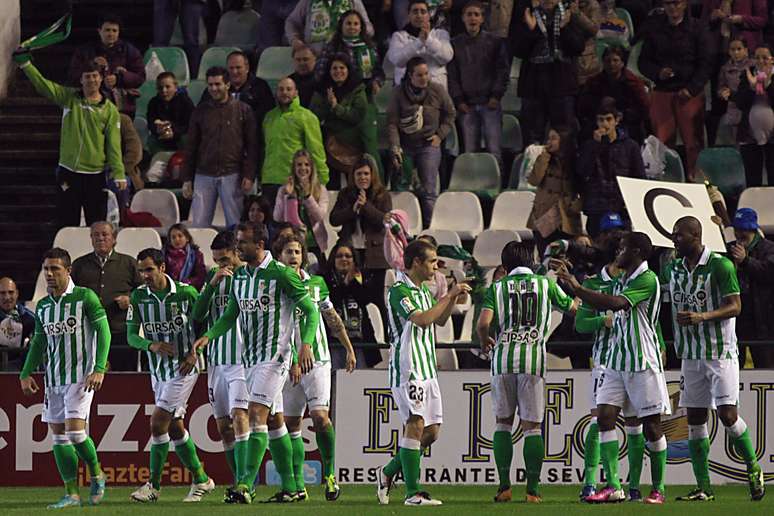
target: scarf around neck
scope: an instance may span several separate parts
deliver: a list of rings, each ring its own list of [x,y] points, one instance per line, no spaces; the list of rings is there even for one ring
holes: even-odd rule
[[[542,34],[542,37],[536,45],[529,62],[540,64],[567,60],[563,55],[560,45],[560,37],[562,20],[566,11],[564,4],[560,1],[554,9],[552,24],[548,22],[550,14],[539,8],[534,11],[538,27]],[[550,28],[551,34],[548,33]]]

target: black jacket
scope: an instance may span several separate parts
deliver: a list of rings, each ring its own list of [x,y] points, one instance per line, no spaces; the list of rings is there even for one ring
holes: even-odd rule
[[[299,75],[297,72],[295,72],[289,76],[295,82],[298,92],[299,99],[302,107],[309,109],[311,104],[311,100],[315,92],[317,85],[314,72],[304,76]]]
[[[750,339],[773,339],[774,323],[771,318],[774,313],[774,242],[761,238],[752,248],[747,250],[748,255],[744,261],[736,267],[741,290],[742,310],[737,320],[737,330],[740,337]]]
[[[456,36],[451,42],[454,52],[454,58],[447,64],[448,84],[449,93],[456,106],[463,102],[470,104],[485,104],[491,98],[501,99],[507,89],[510,73],[510,57],[504,40],[486,31],[481,31],[474,37],[466,33]]]
[[[147,109],[147,115],[148,129],[151,135],[158,139],[158,135],[155,120],[171,121],[174,138],[171,140],[158,140],[161,145],[169,150],[173,150],[177,149],[181,137],[187,133],[191,116],[194,110],[194,104],[186,92],[179,91],[169,102],[165,101],[159,96],[154,97],[149,101]]]

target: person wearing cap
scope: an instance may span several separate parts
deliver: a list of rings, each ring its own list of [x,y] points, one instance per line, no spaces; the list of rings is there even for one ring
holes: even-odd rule
[[[742,310],[737,319],[736,329],[740,341],[768,338],[774,333],[774,325],[771,321],[771,315],[774,311],[774,243],[763,236],[759,228],[756,212],[750,208],[739,208],[734,216],[733,225],[736,241],[729,246],[729,256],[736,265],[741,292]],[[749,347],[755,368],[774,368],[774,343]],[[746,354],[745,350],[746,346],[740,345],[740,362],[744,361]]]
[[[583,203],[583,211],[587,216],[586,231],[593,238],[599,234],[601,222],[604,214],[610,211],[618,213],[624,221],[628,219],[624,202],[617,183],[617,177],[645,178],[645,170],[639,145],[632,139],[620,125],[621,117],[614,99],[607,97],[601,102],[596,115],[597,128],[593,134],[593,138],[581,146],[577,170],[577,179],[580,184]]]

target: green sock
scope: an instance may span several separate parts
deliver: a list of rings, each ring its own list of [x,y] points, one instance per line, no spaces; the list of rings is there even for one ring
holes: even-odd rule
[[[523,456],[526,470],[527,484],[527,493],[535,495],[539,495],[539,488],[540,476],[545,453],[544,440],[542,434],[537,434],[525,435],[523,449]]]
[[[278,474],[280,475],[282,484],[282,490],[289,493],[293,493],[297,491],[293,471],[293,452],[290,438],[284,425],[281,430],[273,431],[276,432],[285,431],[280,435],[269,439],[268,446]]]
[[[628,461],[629,465],[629,489],[640,489],[640,481],[643,465],[643,460],[645,449],[645,439],[640,427],[639,433],[629,433],[627,428]]]
[[[664,478],[667,459],[667,446],[666,439],[663,435],[660,440],[655,442],[649,442],[648,447],[650,455],[651,470],[651,474],[653,489],[665,494]],[[659,447],[664,449],[655,452],[652,447]]]
[[[511,486],[510,477],[510,472],[513,455],[513,444],[511,439],[512,435],[510,431],[500,430],[494,432],[493,441],[493,450],[499,478],[499,488],[506,489]]]
[[[198,457],[195,445],[189,435],[187,430],[181,440],[175,442],[175,451],[183,465],[193,474],[194,481],[196,484],[206,482],[209,478],[205,472]]]
[[[690,439],[688,442],[692,466],[698,487],[707,493],[711,493],[711,489],[709,467],[708,456],[709,458],[710,442],[707,436],[699,439]]]
[[[70,444],[53,444],[53,453],[57,467],[64,484],[67,495],[79,495],[77,479],[78,458],[74,446]]]
[[[414,495],[419,491],[420,462],[421,456],[420,446],[418,441],[404,439],[402,444],[406,445],[406,441],[413,441],[410,445],[416,447],[408,448],[401,446],[399,450],[399,454],[401,458],[402,469],[406,490],[406,499]]]
[[[86,435],[85,431],[79,432],[70,432],[69,434],[71,442],[78,456],[87,466],[91,477],[99,477],[102,473],[95,446],[91,437]],[[74,441],[82,439],[78,444]]]
[[[152,442],[150,453],[150,482],[155,489],[160,489],[160,483],[165,463],[167,459],[169,448],[169,438],[166,434],[163,437],[167,440],[160,439],[162,436],[151,438],[156,442]]]
[[[238,477],[236,475],[236,463],[234,446],[228,449],[224,449],[225,456],[227,465],[232,474],[234,478],[234,485],[235,485]]]
[[[305,487],[304,476],[305,449],[301,431],[289,434],[291,435],[291,440],[293,463],[293,473],[298,491],[302,491]]]
[[[598,423],[591,423],[588,429],[584,445],[584,485],[596,485],[597,472],[600,460],[599,437]]]
[[[619,446],[615,430],[610,431],[600,431],[600,456],[608,486],[617,490],[622,488],[618,475],[618,456]]]
[[[757,462],[757,458],[755,453],[755,449],[749,434],[749,430],[745,428],[744,432],[732,441],[734,447],[738,454],[742,456],[747,466],[748,472],[752,471],[758,466]]]
[[[334,458],[335,456],[335,433],[333,425],[329,424],[322,432],[316,432],[316,441],[322,458],[323,476],[324,478],[335,474]]]
[[[245,473],[246,468],[248,444],[249,440],[249,434],[236,436],[236,440],[234,446],[234,455],[236,484],[238,485]]]
[[[255,432],[251,432],[248,442],[244,474],[240,480],[239,485],[252,489],[257,477],[260,466],[268,444],[268,433],[267,426],[263,425]]]
[[[397,454],[392,458],[388,464],[383,467],[384,474],[391,478],[394,478],[396,474],[402,470],[402,466],[400,456],[400,447]]]

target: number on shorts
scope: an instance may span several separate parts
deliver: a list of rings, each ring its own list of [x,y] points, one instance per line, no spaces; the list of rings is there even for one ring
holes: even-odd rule
[[[214,403],[215,401],[213,388],[208,388],[208,394],[210,403]]]
[[[424,400],[424,388],[416,385],[411,384],[413,385],[409,385],[409,399],[414,402],[422,403]]]
[[[599,377],[595,382],[594,391],[596,395],[596,393],[598,388],[601,388],[602,385],[604,380],[604,372],[600,373]]]
[[[515,292],[511,294],[511,305],[514,312],[514,319],[518,319],[521,327],[533,327],[537,324],[538,298],[537,293],[533,292],[525,292],[517,293]]]
[[[593,392],[596,396],[600,381],[600,380],[601,379],[597,378],[595,380],[594,378]]]
[[[679,386],[681,391],[684,391],[685,377],[682,375],[681,374]]]

